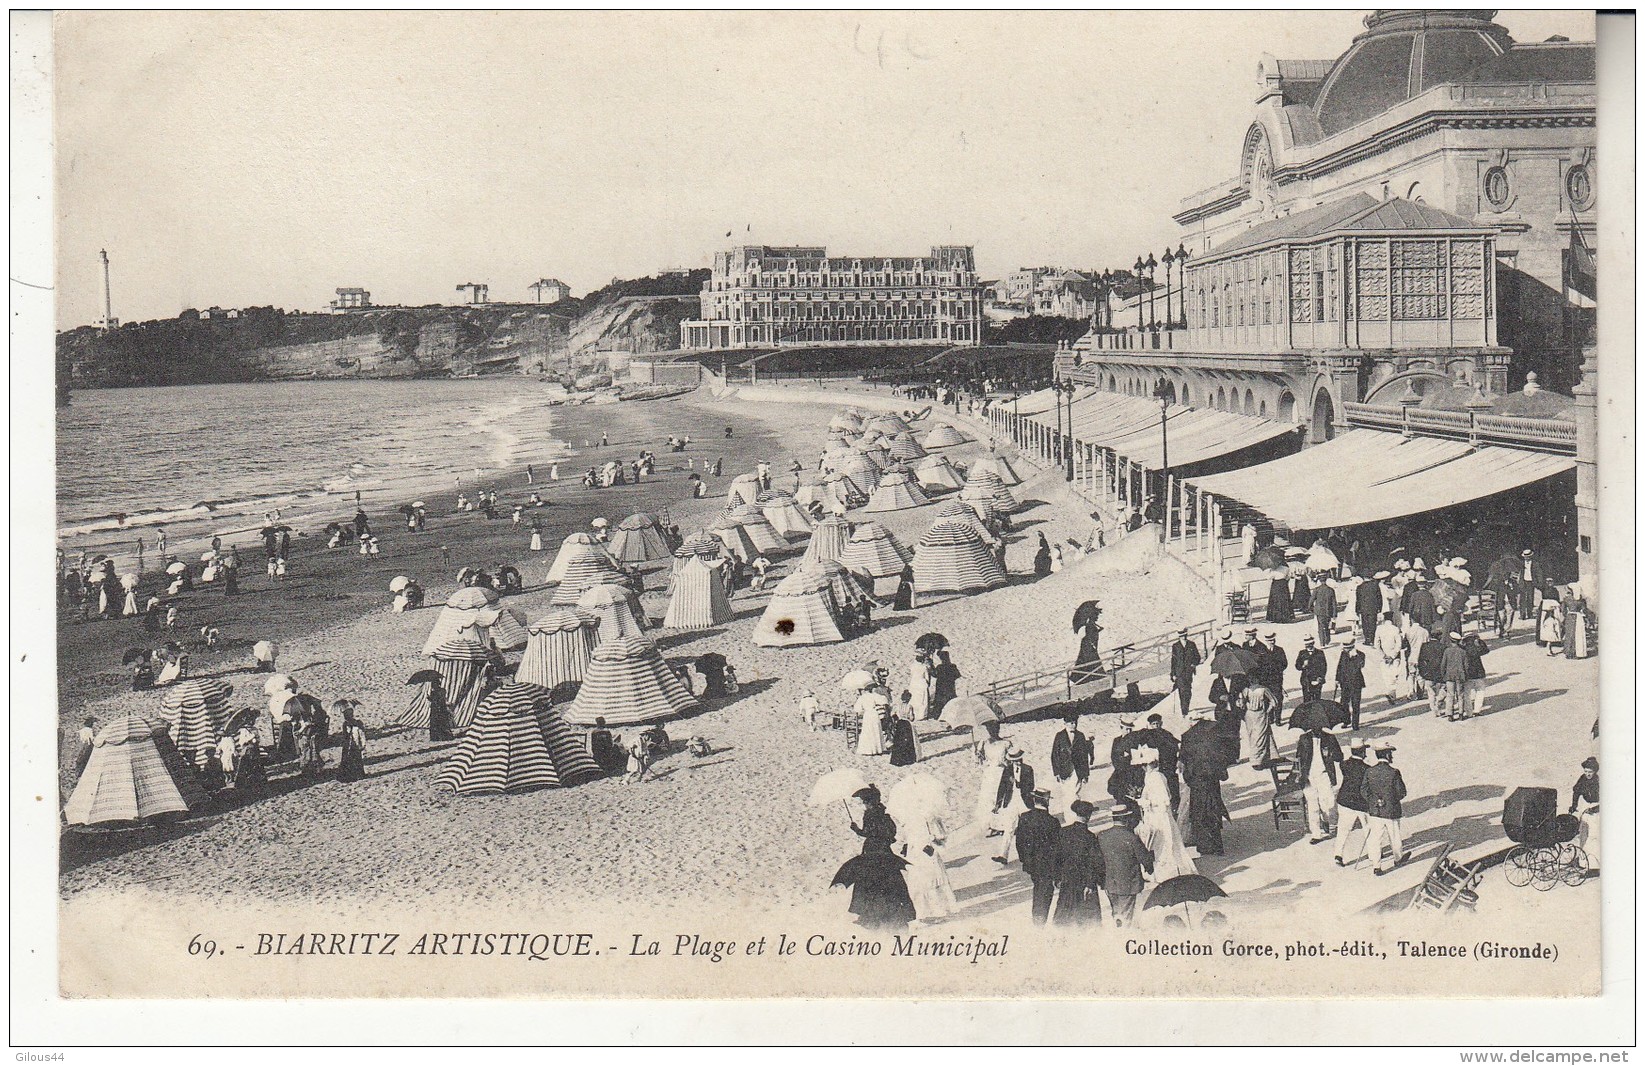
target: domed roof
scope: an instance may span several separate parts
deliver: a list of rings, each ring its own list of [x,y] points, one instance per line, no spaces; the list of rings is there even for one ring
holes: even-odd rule
[[[1334,64],[1317,97],[1314,111],[1326,137],[1369,119],[1437,85],[1458,81],[1467,71],[1504,53],[1514,44],[1505,29],[1493,22],[1496,11],[1441,10],[1435,11],[1380,10],[1365,18],[1366,30]]]

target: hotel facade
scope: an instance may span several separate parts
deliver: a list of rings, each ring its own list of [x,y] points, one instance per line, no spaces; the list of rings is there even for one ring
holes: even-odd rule
[[[925,258],[829,257],[823,247],[740,246],[717,254],[701,295],[701,318],[681,323],[681,348],[695,350],[793,346],[935,345],[972,346],[982,343],[982,295],[975,268],[973,249],[968,246],[937,246]]]

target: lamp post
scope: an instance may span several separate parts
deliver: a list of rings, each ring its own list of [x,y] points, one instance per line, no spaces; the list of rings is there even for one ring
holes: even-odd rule
[[[1187,329],[1186,300],[1186,264],[1189,254],[1183,244],[1179,242],[1176,252],[1176,261],[1178,266],[1180,286],[1178,304],[1182,328]]]
[[[1054,375],[1052,385],[1052,389],[1056,413],[1056,440],[1052,455],[1053,460],[1060,465],[1063,440],[1063,413],[1061,379],[1058,371],[1054,362],[1053,367]]]
[[[1067,438],[1063,446],[1063,457],[1065,481],[1072,483],[1074,479],[1074,445],[1072,415],[1072,408],[1076,387],[1072,380],[1064,382],[1063,389],[1065,393],[1068,409],[1065,423]],[[1059,396],[1059,405],[1062,400]]]
[[[1170,398],[1163,379],[1157,383],[1153,396],[1159,404],[1162,448],[1161,478],[1162,494],[1168,497],[1169,487],[1169,467],[1167,421]],[[1165,508],[1170,508],[1170,501],[1167,497],[1164,503]]]
[[[1158,263],[1151,252],[1144,264],[1147,273],[1148,285],[1149,325],[1151,329],[1157,330],[1157,320],[1155,312],[1154,281],[1154,274]]]
[[[1171,286],[1172,282],[1172,266],[1175,260],[1174,254],[1168,245],[1161,261],[1165,269],[1166,289],[1165,297],[1166,325],[1167,330],[1172,328],[1174,320],[1172,313]]]
[[[1144,260],[1139,256],[1134,265],[1134,270],[1138,283],[1138,332],[1141,333],[1143,329],[1143,304],[1141,287],[1145,268]]]

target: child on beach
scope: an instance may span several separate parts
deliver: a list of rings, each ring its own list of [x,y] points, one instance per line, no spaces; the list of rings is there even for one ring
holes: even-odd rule
[[[633,784],[642,781],[649,767],[649,739],[647,734],[643,733],[625,746],[628,754],[626,770],[625,783]],[[621,737],[618,742],[622,743]]]

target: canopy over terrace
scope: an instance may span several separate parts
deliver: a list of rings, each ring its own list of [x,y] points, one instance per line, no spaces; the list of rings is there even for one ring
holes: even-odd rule
[[[1078,454],[1092,448],[1106,449],[1135,468],[1155,470],[1179,468],[1228,455],[1295,432],[1293,424],[1206,408],[1172,405],[1166,411],[1165,441],[1161,440],[1160,409],[1157,401],[1118,393],[1083,389],[1076,392],[1072,408],[1072,434]],[[1031,415],[1029,420],[1054,437],[1057,421],[1050,411]]]
[[[1232,500],[1289,529],[1308,530],[1357,525],[1421,514],[1515,489],[1575,469],[1571,456],[1490,445],[1473,447],[1467,441],[1402,435],[1368,430],[1352,430],[1330,441],[1273,462],[1186,480],[1199,493]]]

